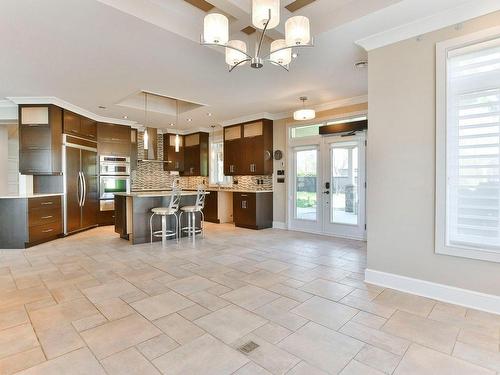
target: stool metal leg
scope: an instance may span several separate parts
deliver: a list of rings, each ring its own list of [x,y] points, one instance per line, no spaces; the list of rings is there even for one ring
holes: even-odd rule
[[[178,244],[179,240],[179,219],[176,213],[174,213],[175,221],[175,233],[176,241]]]
[[[204,231],[204,215],[203,211],[200,211],[201,216],[200,220],[201,219],[200,225],[201,229],[202,238],[205,238]]]
[[[167,242],[166,234],[167,226],[166,219],[166,215],[162,215],[162,246],[166,246],[166,240]]]
[[[195,244],[196,232],[196,225],[195,212],[193,212],[192,214],[191,212],[192,218],[192,232],[193,240],[193,244]]]
[[[191,215],[192,214],[188,213],[188,239],[190,238],[191,234]]]
[[[153,213],[150,218],[150,243],[153,243],[153,230],[152,223],[153,217],[156,215]]]

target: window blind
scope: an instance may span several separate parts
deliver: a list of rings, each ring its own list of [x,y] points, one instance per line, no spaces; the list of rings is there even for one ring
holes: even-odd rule
[[[449,51],[447,57],[447,79],[446,180],[446,241],[448,246],[478,249],[494,252],[500,252],[500,38]]]

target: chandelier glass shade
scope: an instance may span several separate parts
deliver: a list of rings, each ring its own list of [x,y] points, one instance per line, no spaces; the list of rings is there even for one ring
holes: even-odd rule
[[[225,45],[229,40],[229,22],[227,17],[221,14],[216,13],[212,13],[205,16],[204,21],[204,42],[212,44]]]
[[[288,71],[292,58],[292,49],[300,47],[313,47],[313,41],[310,31],[310,23],[308,18],[303,16],[293,16],[285,22],[285,38],[272,41],[269,53],[265,55],[261,54],[264,38],[267,30],[274,28],[280,24],[280,0],[252,0],[252,24],[261,31],[253,56],[248,51],[246,42],[239,40],[229,40],[229,21],[225,15],[217,13],[211,13],[204,17],[204,32],[201,38],[201,44],[209,46],[220,46],[225,47],[225,59],[230,71],[249,62],[252,68],[262,68],[266,62],[281,67]]]
[[[231,66],[235,66],[239,64],[243,65],[246,63],[243,61],[247,59],[247,55],[245,54],[247,51],[247,47],[246,43],[240,40],[229,40],[227,45],[236,49],[230,48],[226,48],[226,61],[227,65]]]
[[[305,45],[309,44],[311,39],[310,32],[310,27],[309,18],[302,16],[294,16],[287,20],[285,24],[285,37],[287,46],[296,46]]]
[[[285,39],[279,39],[272,42],[270,47],[271,51],[270,57],[272,61],[276,62],[281,65],[289,65],[292,59],[292,50],[287,47]]]
[[[305,108],[305,102],[307,101],[307,97],[301,97],[300,100],[301,100],[303,104],[303,108],[299,110],[294,111],[293,116],[294,120],[299,121],[304,121],[313,119],[316,117],[316,113],[314,109],[311,109]]]
[[[272,29],[279,25],[280,19],[280,0],[254,0],[252,4],[252,22],[255,27],[259,29],[264,29],[267,22],[269,20],[267,27],[267,29]],[[271,16],[268,15],[271,14]]]

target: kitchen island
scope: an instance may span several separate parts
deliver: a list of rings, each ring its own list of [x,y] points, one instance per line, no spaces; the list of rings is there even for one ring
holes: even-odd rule
[[[144,191],[125,193],[115,193],[115,232],[119,234],[121,238],[129,240],[133,244],[140,244],[150,242],[150,230],[149,226],[151,214],[151,209],[157,207],[168,207],[172,194],[171,190],[163,191]],[[195,205],[197,192],[195,191],[181,191],[180,207],[191,205]],[[167,216],[167,230],[175,230],[175,216]],[[153,218],[153,231],[161,230],[161,221],[159,217]],[[188,215],[183,215],[180,227],[187,227]],[[200,228],[200,215],[196,214],[196,226]],[[157,238],[153,237],[153,241],[161,241],[161,238]],[[187,234],[182,233],[181,236],[187,236]]]

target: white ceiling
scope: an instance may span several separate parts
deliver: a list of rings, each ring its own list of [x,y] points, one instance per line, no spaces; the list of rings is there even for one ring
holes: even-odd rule
[[[205,13],[181,0],[1,0],[0,5],[0,44],[2,51],[0,62],[0,99],[11,97],[56,97],[101,116],[122,119],[125,115],[132,121],[143,122],[144,111],[117,105],[121,100],[140,91],[146,91],[207,105],[181,114],[180,130],[203,127],[258,113],[287,113],[300,105],[298,98],[305,95],[313,105],[364,95],[367,91],[367,72],[356,70],[352,64],[366,57],[366,52],[354,42],[471,1],[465,0],[318,0],[295,13],[310,17],[316,47],[299,51],[299,58],[293,62],[290,73],[272,65],[258,71],[246,66],[229,74],[221,51],[198,45]],[[237,31],[250,24],[251,0],[208,0],[231,17],[231,37],[244,39],[245,35]],[[159,113],[149,115],[149,125],[166,129],[176,116]],[[269,36],[276,38],[283,32],[283,21],[291,15],[283,8],[281,25]],[[293,0],[282,0],[283,7]],[[250,36],[249,46],[254,45]],[[484,0],[472,0],[477,4]]]

